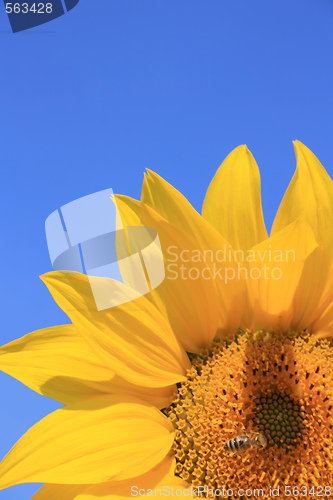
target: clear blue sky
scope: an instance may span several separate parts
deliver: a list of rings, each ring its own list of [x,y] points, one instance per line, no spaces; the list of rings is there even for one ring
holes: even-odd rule
[[[2,278],[0,343],[6,343],[36,329],[67,322],[66,316],[57,308],[38,276],[51,269],[44,233],[44,220],[56,208],[79,197],[111,187],[114,192],[139,197],[144,168],[155,170],[185,194],[199,211],[205,192],[216,169],[231,149],[246,142],[261,168],[264,212],[267,226],[271,226],[277,207],[295,169],[292,139],[300,139],[314,152],[333,176],[333,2],[329,0],[82,0],[69,14],[28,32],[11,34],[4,6],[0,3],[0,146],[2,222],[3,242],[1,246]],[[56,403],[34,393],[6,375],[1,374],[0,455],[4,455],[19,437],[35,422],[57,407]],[[23,485],[0,492],[0,500],[29,500],[36,489],[35,485]]]

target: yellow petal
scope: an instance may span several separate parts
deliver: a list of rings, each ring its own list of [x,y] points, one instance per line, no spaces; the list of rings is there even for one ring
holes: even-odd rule
[[[114,374],[106,367],[82,338],[73,325],[62,325],[33,332],[0,348],[0,369],[6,373],[19,380],[32,389],[39,393],[57,400],[65,404],[91,396],[110,392],[110,382]]]
[[[73,325],[62,325],[33,332],[0,348],[0,369],[23,383],[38,393],[52,398],[66,404],[104,393],[113,394],[123,394],[135,396],[159,408],[165,408],[170,404],[175,390],[174,386],[159,388],[142,387],[132,384],[117,376],[108,368],[104,364],[77,331]]]
[[[312,324],[308,326],[308,330],[319,338],[333,338],[333,267],[329,270],[326,287],[323,291],[320,303],[318,305],[316,313],[313,320]]]
[[[205,260],[204,253],[188,234],[169,223],[153,210],[144,204],[130,198],[116,195],[117,206],[125,228],[132,226],[141,226],[155,229],[158,233],[165,266],[165,277],[161,284],[147,295],[169,321],[173,330],[186,350],[193,352],[199,352],[204,348],[209,346],[222,324],[224,327],[237,324],[237,329],[242,313],[242,306],[244,283],[231,280],[226,285],[223,274],[219,285],[219,275],[214,276],[211,268]],[[126,265],[124,275],[122,263],[123,259],[118,259],[120,267],[123,276],[127,276]],[[225,288],[223,298],[219,295],[218,286]],[[223,269],[231,266],[223,261],[219,266]]]
[[[227,279],[237,273],[235,259],[228,259],[228,253],[231,248],[229,243],[197,212],[182,194],[154,172],[149,171],[145,176],[142,188],[141,201],[150,207],[164,219],[187,235],[194,243],[194,248],[201,252],[207,266],[211,271],[211,276],[216,287],[220,314],[220,323],[219,327],[220,333],[234,335],[238,330],[245,305],[246,299],[245,285],[242,279]],[[133,209],[139,214],[138,205]],[[127,211],[125,218],[129,216]]]
[[[122,500],[139,497],[153,496],[156,489],[156,496],[176,496],[176,490],[179,489],[178,496],[182,490],[181,496],[189,496],[188,484],[168,471],[175,460],[169,455],[163,462],[145,474],[134,479],[127,480],[96,485],[46,485],[41,488],[31,500],[94,500],[97,498],[104,500]],[[172,488],[174,488],[174,495],[172,495]],[[149,494],[149,490],[152,490],[152,494]],[[161,494],[157,491],[161,489]]]
[[[297,162],[297,169],[281,203],[272,228],[272,236],[300,216],[309,224],[313,231],[319,246],[306,263],[302,277],[297,299],[294,306],[295,314],[300,321],[294,326],[298,329],[307,328],[313,321],[321,299],[322,291],[325,287],[329,270],[332,264],[333,252],[333,183],[326,171],[312,152],[298,140],[294,143]]]
[[[231,245],[235,249],[248,250],[267,238],[267,234],[262,213],[259,169],[252,155],[244,144],[233,150],[224,161],[215,175],[208,189],[204,202],[202,212],[203,216]]]
[[[116,203],[125,228],[129,226],[142,226],[152,228],[157,231],[165,264],[165,277],[161,284],[152,290],[147,296],[159,309],[168,320],[177,337],[185,349],[192,352],[197,352],[211,344],[219,325],[219,318],[218,297],[213,279],[204,279],[202,275],[203,269],[208,266],[201,260],[195,264],[196,279],[192,279],[179,269],[179,258],[175,266],[173,252],[179,253],[184,250],[188,253],[195,250],[195,245],[185,234],[162,218],[154,211],[140,202],[124,196],[116,196]],[[118,259],[121,273],[123,269],[122,263],[125,259]],[[185,271],[191,266],[191,261]]]
[[[134,478],[147,472],[161,462],[169,452],[174,438],[174,430],[170,421],[156,409],[132,400],[123,401],[124,398],[113,396],[100,396],[67,406],[55,411],[33,426],[16,444],[0,464],[0,489],[26,482],[42,482],[60,484],[96,484],[114,479],[120,480]]]
[[[248,283],[250,299],[254,317],[254,328],[264,328],[268,330],[279,329],[286,330],[294,319],[293,302],[299,288],[299,284],[305,261],[317,246],[311,228],[299,217],[295,222],[286,227],[278,233],[253,248],[251,254],[254,260],[250,262]]]
[[[41,277],[57,303],[70,318],[87,342],[112,370],[118,375],[133,384],[149,387],[164,387],[175,384],[185,378],[186,370],[190,365],[186,354],[177,341],[168,323],[154,306],[144,297],[108,309],[98,310],[92,290],[100,296],[111,297],[123,290],[124,285],[108,278],[88,277],[79,273],[53,272]]]
[[[315,335],[319,339],[333,339],[333,307],[331,304],[322,314],[319,318],[315,320],[311,326],[310,325],[309,331]]]
[[[186,198],[177,190],[154,172],[148,170],[148,175],[145,175],[142,188],[141,199],[142,203],[150,207],[164,219],[177,228],[189,235],[196,244],[196,248],[201,250],[215,247],[220,249],[225,246],[229,246],[229,242],[222,237],[192,206]],[[125,202],[127,198],[120,197]]]
[[[295,141],[294,144],[297,162],[297,168],[283,199],[280,206],[273,224],[272,231],[272,235],[279,231],[299,217],[302,217],[310,226],[319,245],[333,241],[333,182],[315,155],[304,145],[300,141]]]
[[[82,500],[82,495],[84,495],[91,486],[89,485],[82,485],[72,484],[68,485],[48,484],[44,484],[30,500]],[[96,494],[94,499],[96,499]]]
[[[136,397],[145,402],[159,409],[163,409],[169,406],[174,399],[177,392],[177,385],[172,385],[165,387],[150,387],[140,386],[133,384],[118,376],[116,374],[110,383],[109,393],[117,395],[118,394],[126,395],[130,397]]]

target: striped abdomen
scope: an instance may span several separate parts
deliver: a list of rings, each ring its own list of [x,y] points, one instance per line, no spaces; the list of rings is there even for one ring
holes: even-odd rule
[[[240,453],[247,450],[252,446],[250,437],[246,435],[242,436],[237,436],[229,440],[224,446],[225,449],[229,451],[236,452]]]

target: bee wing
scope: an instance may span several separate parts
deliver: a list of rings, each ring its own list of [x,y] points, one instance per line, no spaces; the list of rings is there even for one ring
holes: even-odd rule
[[[248,435],[247,434],[244,429],[242,429],[238,427],[233,423],[233,425],[237,431],[238,431],[244,435]]]

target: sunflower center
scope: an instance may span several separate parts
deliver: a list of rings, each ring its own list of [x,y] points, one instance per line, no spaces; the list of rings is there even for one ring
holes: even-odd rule
[[[176,474],[195,487],[204,486],[215,489],[265,485],[275,487],[279,484],[321,484],[320,479],[323,475],[333,482],[333,466],[329,465],[333,455],[330,436],[333,423],[330,400],[333,396],[332,375],[332,349],[327,341],[313,342],[306,333],[303,337],[270,335],[260,331],[254,334],[242,332],[231,344],[224,341],[214,342],[210,349],[198,355],[190,355],[192,366],[188,373],[187,380],[180,385],[173,404],[165,410],[176,430],[173,448],[176,459]]]
[[[287,448],[290,446],[295,446],[304,428],[303,419],[306,417],[304,404],[304,400],[296,401],[288,395],[275,393],[267,395],[262,395],[255,400],[255,423],[260,431],[267,436],[271,445],[274,444]]]

